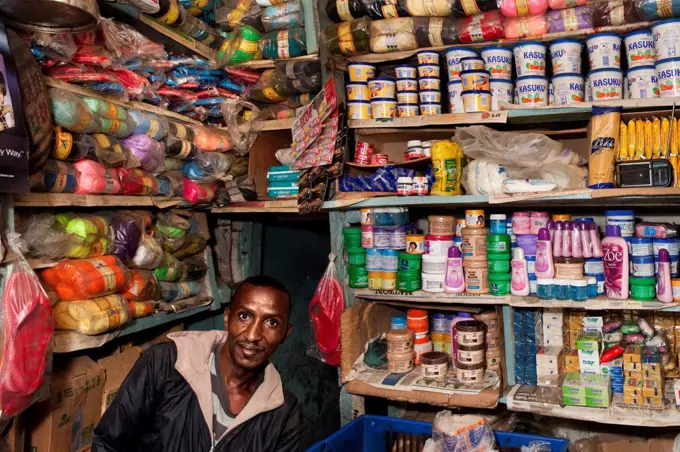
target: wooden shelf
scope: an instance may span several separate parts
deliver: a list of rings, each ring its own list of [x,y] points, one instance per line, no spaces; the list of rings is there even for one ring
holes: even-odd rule
[[[351,62],[378,63],[401,60],[415,56],[418,51],[427,50],[442,51],[457,47],[468,48],[479,50],[494,45],[502,45],[510,48],[515,44],[525,39],[502,39],[494,41],[478,42],[424,48],[420,48],[412,50],[386,53],[371,53],[347,57],[346,59]],[[572,32],[550,33],[544,35],[538,38],[527,38],[526,40],[547,42],[551,42],[560,39],[566,38],[577,39],[584,39],[588,36],[594,33],[605,32],[611,32],[621,34],[625,34],[632,31],[651,27],[651,22],[638,22],[638,23],[615,26],[600,27],[584,30],[579,30]]]
[[[426,157],[417,159],[398,162],[389,162],[385,165],[381,164],[359,164],[352,162],[345,162],[345,165],[355,168],[359,169],[368,170],[373,170],[385,167],[386,166],[393,166],[404,167],[408,168],[413,167],[423,166],[423,165],[431,162],[431,157]]]
[[[174,198],[143,196],[105,195],[92,195],[49,193],[26,193],[26,194],[14,194],[14,206],[17,207],[151,207],[166,208],[178,206],[184,202],[183,198]]]
[[[318,61],[320,57],[316,54],[313,54],[287,59],[281,59],[273,60],[269,59],[265,60],[256,60],[229,67],[247,68],[250,69],[266,69],[275,68],[275,63],[280,62],[295,62]]]
[[[496,112],[464,113],[445,113],[438,115],[425,115],[409,117],[380,119],[372,119],[348,120],[348,128],[353,129],[390,128],[439,126],[446,125],[462,125],[477,124],[506,123],[508,118],[508,111],[500,111]]]
[[[362,289],[354,289],[354,295],[359,298],[378,301],[436,304],[479,305],[506,305],[519,308],[565,308],[591,310],[649,310],[680,311],[680,303],[643,302],[632,300],[619,300],[600,297],[583,302],[554,300],[541,300],[534,296],[525,297],[508,295],[502,296],[463,294],[432,293],[421,291],[409,292]]]
[[[214,57],[217,51],[186,35],[173,28],[159,22],[145,15],[140,15],[139,22],[151,28],[157,32],[174,41],[179,43],[188,49],[209,60]]]
[[[213,207],[211,213],[215,214],[236,213],[299,213],[297,199],[294,199],[289,199],[262,201],[241,202],[235,203],[230,203],[222,207]]]

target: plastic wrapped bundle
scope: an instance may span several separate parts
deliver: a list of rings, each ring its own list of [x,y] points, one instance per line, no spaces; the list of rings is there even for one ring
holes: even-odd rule
[[[187,234],[183,245],[179,249],[172,253],[177,259],[182,260],[190,256],[195,255],[204,251],[207,245],[206,239],[199,235],[190,233]]]
[[[504,24],[499,11],[490,11],[477,16],[466,17],[458,20],[456,28],[460,42],[465,43],[485,41],[490,41],[502,39],[507,36],[504,30]]]
[[[161,174],[158,178],[160,186],[160,193],[162,196],[173,197],[181,196],[183,191],[183,176],[182,171],[172,171]]]
[[[680,17],[680,0],[639,0],[635,3],[639,17],[643,20],[652,21],[668,18],[676,18]]]
[[[74,300],[94,298],[121,291],[128,282],[128,269],[114,256],[102,256],[97,258],[87,259],[68,260],[60,262],[55,266],[42,271],[40,276],[45,283],[54,290],[60,300]]]
[[[114,249],[114,238],[109,220],[103,216],[89,215],[63,214],[56,215],[54,224],[52,229],[56,231],[61,231],[64,235],[64,246],[58,251],[54,248],[50,250],[50,254],[63,254],[57,258],[91,258],[111,254]]]
[[[327,44],[331,54],[350,56],[368,52],[370,47],[370,27],[371,21],[368,17],[352,20],[352,21],[329,25],[323,32],[323,39]]]
[[[548,12],[545,16],[549,29],[548,28],[549,33],[553,33],[589,29],[593,27],[592,16],[590,9],[586,6],[577,6],[579,7],[558,10]]]
[[[130,308],[121,295],[110,295],[88,299],[68,301],[61,301],[55,304],[53,311],[55,323],[55,329],[74,331],[87,335],[95,335],[116,329],[130,321]]]
[[[183,260],[182,262],[186,268],[186,274],[185,279],[188,281],[192,281],[199,280],[205,277],[207,273],[207,264],[205,260],[204,256],[198,255],[194,255]]]
[[[161,291],[159,282],[151,271],[139,269],[132,269],[128,271],[130,275],[128,283],[121,294],[127,301],[153,301],[161,299]]]
[[[160,7],[158,11],[152,15],[156,20],[164,24],[171,26],[175,26],[181,24],[182,16],[180,13],[180,5],[178,0],[161,0],[157,3],[159,3]]]
[[[284,101],[286,94],[285,79],[279,76],[275,69],[269,69],[264,71],[256,84],[252,86],[248,93],[248,97],[253,100],[264,103],[278,103]],[[225,103],[229,104],[230,102]]]
[[[253,0],[225,0],[223,5],[216,10],[216,22],[222,24],[226,24],[233,28],[240,26],[243,24],[259,28],[261,28],[262,24],[260,19],[262,14],[262,10],[258,4]]]
[[[589,0],[548,0],[548,4],[551,10],[556,10],[570,8],[587,4]],[[594,3],[596,2],[591,2]]]
[[[231,149],[231,145],[228,133],[225,131],[212,127],[193,126],[194,134],[194,143],[198,149],[204,152],[223,152]]]
[[[134,132],[135,135],[144,134],[156,140],[162,140],[167,134],[169,126],[168,119],[135,110],[130,110],[129,114],[135,123]]]
[[[455,17],[473,16],[481,14],[484,12],[492,11],[498,9],[498,4],[496,0],[455,0],[453,6],[453,13]]]
[[[154,275],[158,281],[166,281],[171,282],[178,281],[184,278],[186,273],[186,266],[169,253],[167,251],[164,255],[163,260],[160,266],[153,270]]]
[[[57,160],[73,162],[85,158],[88,154],[95,155],[95,150],[98,145],[96,141],[91,135],[85,134],[73,133],[58,126],[56,126],[54,130],[52,151],[50,157]]]
[[[182,140],[193,141],[194,137],[194,132],[192,128],[183,124],[178,122],[170,121],[168,125],[168,134],[175,138]]]
[[[198,154],[200,152],[196,146],[192,141],[188,141],[176,138],[172,135],[168,135],[165,142],[165,154],[166,156],[181,160],[193,160]]]
[[[99,131],[99,125],[95,118],[95,116],[80,98],[72,94],[62,90],[50,89],[49,93],[50,97],[52,114],[55,124],[75,132],[84,133],[91,133]]]
[[[230,65],[235,65],[254,60],[259,52],[258,42],[261,37],[260,31],[249,25],[244,25],[238,28],[237,33],[230,45],[229,50],[229,54],[225,61],[225,64]]]
[[[171,302],[184,299],[198,295],[201,290],[201,281],[188,281],[183,283],[162,282],[160,283],[162,299],[167,302]]]
[[[182,171],[183,166],[184,162],[181,160],[173,158],[168,158],[166,157],[164,161],[164,168],[165,172],[178,171]]]
[[[411,16],[445,17],[450,17],[453,13],[453,8],[454,0],[437,0],[425,2],[420,0],[398,0],[401,5],[406,9]]]
[[[121,185],[117,168],[106,168],[99,163],[89,160],[82,160],[74,163],[74,167],[77,171],[77,187],[74,193],[83,194],[117,194],[121,193]]]
[[[122,144],[127,147],[130,151],[139,161],[141,168],[152,173],[156,173],[162,171],[165,157],[165,147],[163,143],[155,140],[146,135],[134,135],[130,137],[122,140]]]
[[[183,168],[183,173],[185,177],[198,182],[205,183],[212,183],[224,178],[231,165],[229,160],[224,154],[218,153],[200,153],[195,159],[186,163]]]
[[[25,241],[30,247],[31,256],[55,260],[62,259],[66,257],[79,258],[93,257],[95,256],[84,254],[94,248],[100,251],[108,248],[107,244],[112,242],[110,235],[98,234],[100,230],[96,226],[86,230],[79,235],[74,232],[69,232],[64,224],[56,222],[56,216],[51,214],[39,214],[20,217],[20,221],[17,225],[17,230]],[[98,241],[96,248],[91,245]],[[78,253],[83,248],[85,253]]]
[[[291,29],[276,31],[263,35],[259,45],[261,49],[263,58],[269,59],[288,58],[292,58],[304,55],[307,53],[306,47],[305,32],[304,28]]]
[[[201,184],[184,177],[184,183],[183,198],[191,204],[208,204],[215,198],[218,186],[217,184]]]
[[[142,218],[130,212],[117,212],[112,215],[110,223],[113,236],[113,247],[112,254],[118,257],[123,263],[130,263],[136,254],[144,229],[144,224]]]
[[[160,185],[157,178],[151,174],[139,168],[120,168],[118,171],[120,178],[120,185],[124,195],[138,196],[145,195],[160,195]]]
[[[414,28],[414,20],[411,18],[398,18],[394,19],[379,20],[371,22],[370,29],[370,48],[373,53],[384,53],[398,51],[414,50],[418,48]]]
[[[92,135],[98,145],[94,151],[98,161],[103,165],[110,168],[120,167],[125,165],[132,166],[136,166],[137,162],[136,159],[131,159],[131,155],[130,150],[114,137],[101,133],[97,133]]]
[[[164,255],[164,251],[159,241],[150,234],[143,234],[141,238],[136,252],[131,264],[133,267],[145,269],[153,269],[161,265]]]
[[[447,45],[452,45],[458,43],[458,38],[455,19],[451,18],[421,17],[413,17],[415,36],[418,47],[433,47]]]
[[[82,100],[92,113],[97,116],[110,119],[114,119],[124,121],[128,119],[128,114],[126,109],[124,108],[102,99],[89,97],[83,97]]]
[[[176,214],[170,213],[160,213],[158,214],[155,227],[164,250],[172,253],[177,250],[183,245],[186,238],[187,232],[191,228],[191,223],[186,219]]]
[[[499,3],[500,10],[503,16],[511,18],[520,17],[538,16],[543,15],[548,11],[548,0],[500,0]]]
[[[534,16],[530,17],[515,18],[505,19],[503,22],[506,39],[513,39],[533,37],[542,37],[548,30],[548,24],[544,16]]]
[[[63,162],[52,160],[48,160],[39,171],[30,176],[29,183],[31,191],[38,192],[61,193],[75,193],[78,188],[78,171],[70,164]]]
[[[362,0],[332,0],[327,2],[326,7],[326,12],[329,18],[334,22],[338,23],[344,21],[350,21],[354,19],[358,19],[367,15],[366,9]]]
[[[298,0],[288,2],[276,4],[265,8],[262,12],[261,21],[265,31],[269,32],[277,30],[298,28],[304,26],[303,4]]]
[[[321,67],[320,62],[316,61],[278,61],[275,63],[276,67],[276,71],[278,75],[291,79],[301,79],[317,75],[321,73]]]
[[[393,0],[367,0],[364,5],[365,8],[369,17],[374,20],[379,20],[400,17],[407,17],[410,15],[403,2],[397,2]]]
[[[285,79],[285,86],[286,92],[291,93],[303,93],[307,92],[318,91],[321,89],[322,79],[321,73],[319,73],[309,77],[305,77],[298,79]]]
[[[628,0],[626,1],[602,1],[589,3],[588,7],[592,12],[592,19],[594,27],[616,26],[635,23],[641,21],[636,8],[632,1]]]
[[[123,120],[114,119],[98,116],[95,118],[99,125],[99,132],[111,135],[117,138],[124,138],[132,135],[135,128],[135,122],[129,117]]]

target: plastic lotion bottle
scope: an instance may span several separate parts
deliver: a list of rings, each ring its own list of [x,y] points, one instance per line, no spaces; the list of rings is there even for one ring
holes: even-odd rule
[[[446,272],[444,292],[447,293],[456,294],[464,292],[465,288],[463,269],[463,262],[461,257],[461,253],[459,248],[455,246],[451,246],[448,250],[447,268]]]
[[[554,263],[552,253],[552,244],[550,240],[550,234],[548,228],[541,228],[538,232],[538,236],[536,250],[536,258],[535,273],[538,278],[553,278],[555,273]]]
[[[517,247],[513,253],[513,258],[511,262],[511,270],[512,274],[511,281],[511,294],[518,296],[528,296],[530,292],[530,287],[528,277],[528,267],[523,248]]]
[[[627,299],[629,294],[629,263],[628,246],[626,242],[620,235],[620,226],[616,225],[606,225],[606,236],[602,241],[601,245],[604,253],[603,259],[606,295],[610,298],[619,299]]]
[[[657,298],[660,302],[669,303],[673,301],[671,282],[670,257],[667,249],[660,249],[658,255],[658,261],[659,259],[658,268],[657,285],[656,294]]]

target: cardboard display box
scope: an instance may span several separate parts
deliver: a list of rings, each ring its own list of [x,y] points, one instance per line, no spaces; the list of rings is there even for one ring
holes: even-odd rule
[[[101,416],[105,411],[114,399],[121,385],[141,355],[142,351],[141,347],[131,347],[119,353],[100,359],[97,363],[104,368],[105,376],[105,381],[102,394],[101,403]]]
[[[92,442],[94,429],[101,417],[101,405],[105,379],[104,368],[86,356],[70,360],[60,366],[56,366],[53,373],[50,399],[34,406],[28,411],[29,435],[28,440],[31,452],[77,452],[89,450]]]

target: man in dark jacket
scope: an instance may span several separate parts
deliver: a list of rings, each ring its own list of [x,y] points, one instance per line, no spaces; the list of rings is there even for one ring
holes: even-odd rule
[[[231,304],[224,314],[226,331],[183,332],[167,335],[173,342],[153,346],[143,354],[125,380],[111,405],[94,431],[93,452],[289,452],[298,450],[302,426],[300,407],[295,397],[283,389],[279,374],[269,360],[278,347],[289,335],[292,328],[289,324],[291,297],[283,285],[268,277],[252,277],[243,282],[236,291]]]

